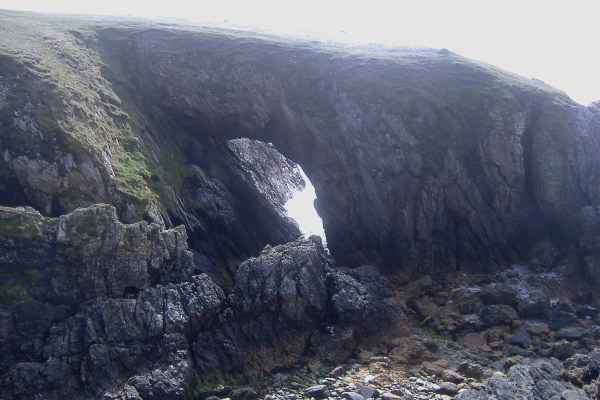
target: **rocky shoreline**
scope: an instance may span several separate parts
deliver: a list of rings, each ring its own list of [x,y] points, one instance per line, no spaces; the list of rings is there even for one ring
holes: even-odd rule
[[[413,399],[466,400],[493,399],[527,399],[570,400],[599,398],[600,346],[600,316],[597,309],[589,305],[576,303],[564,295],[563,289],[573,283],[574,276],[566,269],[561,273],[534,274],[522,265],[490,277],[471,277],[459,276],[440,282],[427,277],[396,290],[410,318],[406,325],[373,348],[362,347],[347,363],[335,366],[312,363],[296,370],[276,374],[257,385],[234,389],[222,386],[195,393],[195,399],[270,400],[327,399],[364,400],[372,397],[387,400]],[[424,306],[430,302],[438,307]]]

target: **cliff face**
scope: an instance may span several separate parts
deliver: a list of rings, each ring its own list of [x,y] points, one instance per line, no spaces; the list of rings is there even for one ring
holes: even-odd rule
[[[598,247],[600,188],[600,115],[596,108],[580,107],[559,91],[445,51],[371,48],[354,49],[250,34],[136,21],[109,21],[2,13],[0,21],[0,302],[2,398],[25,397],[44,391],[49,397],[180,398],[196,376],[262,374],[312,356],[329,362],[344,359],[371,332],[371,324],[386,327],[399,318],[391,299],[392,291],[380,272],[402,282],[426,274],[495,272],[521,261],[541,271],[565,266],[599,284]],[[298,226],[285,215],[283,206],[292,192],[304,185],[293,164],[300,164],[315,187],[332,259],[316,239],[298,240]]]
[[[563,241],[564,218],[598,202],[598,113],[572,103],[565,95],[536,81],[530,81],[443,51],[370,49],[356,50],[254,37],[245,34],[133,26],[120,29],[100,23],[84,29],[74,21],[71,31],[48,23],[33,24],[17,17],[5,30],[14,38],[21,30],[32,33],[22,44],[6,41],[3,46],[3,185],[12,189],[3,193],[5,205],[29,204],[52,216],[100,201],[114,204],[128,223],[142,218],[150,204],[158,204],[167,223],[185,222],[193,249],[209,256],[210,262],[230,269],[268,243],[284,243],[299,233],[282,215],[276,188],[266,195],[245,162],[226,141],[237,137],[273,143],[276,149],[303,167],[317,190],[317,207],[324,222],[332,255],[342,264],[355,266],[367,263],[411,276],[440,270],[491,271],[528,258],[530,250],[542,240]]]
[[[271,142],[289,158],[301,164],[317,189],[317,203],[334,257],[345,266],[369,263],[410,276],[442,270],[491,271],[528,258],[530,250],[542,240],[564,241],[564,218],[598,201],[598,177],[599,115],[572,103],[567,97],[538,82],[528,81],[451,54],[428,51],[378,51],[351,53],[332,48],[267,42],[255,39],[152,30],[127,34],[104,30],[100,35],[116,49],[135,88],[145,93],[144,100],[162,109],[170,123],[184,131],[189,140],[224,140],[234,137],[246,137]]]

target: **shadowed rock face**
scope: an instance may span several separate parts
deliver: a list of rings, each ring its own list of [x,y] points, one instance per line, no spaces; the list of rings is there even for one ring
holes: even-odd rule
[[[9,138],[2,152],[2,183],[12,188],[3,201],[7,206],[25,200],[42,212],[57,215],[94,202],[114,203],[125,222],[140,220],[152,202],[160,205],[149,220],[164,219],[170,224],[185,223],[190,243],[204,269],[228,270],[231,277],[240,261],[258,253],[264,245],[284,243],[297,237],[298,229],[286,219],[273,201],[281,196],[282,186],[257,183],[253,171],[227,140],[244,137],[270,143],[289,159],[300,164],[317,189],[317,204],[334,258],[343,266],[370,264],[408,278],[439,271],[495,271],[517,261],[530,260],[530,251],[543,240],[564,244],[570,226],[564,218],[579,214],[583,206],[596,206],[599,196],[598,157],[600,116],[591,108],[580,107],[552,88],[449,53],[426,50],[353,49],[254,36],[242,33],[143,27],[116,28],[104,23],[96,26],[93,34],[19,20],[17,28],[34,32],[9,47],[2,61],[8,73],[2,75],[3,128]],[[28,61],[49,36],[59,43],[48,47],[35,70]],[[78,62],[63,59],[66,48]],[[262,152],[263,167],[268,165],[269,151]],[[97,94],[88,94],[90,85]]]
[[[206,274],[191,275],[192,255],[187,249],[183,226],[169,230],[144,222],[124,224],[117,220],[114,206],[100,205],[68,213],[57,220],[45,218],[31,209],[1,209],[4,237],[0,244],[2,275],[0,315],[0,350],[3,355],[0,365],[0,399],[26,398],[42,393],[49,399],[72,398],[131,398],[133,392],[146,399],[182,398],[193,380],[229,376],[245,379],[294,365],[303,359],[316,359],[334,363],[345,359],[366,337],[372,342],[377,336],[364,326],[375,323],[380,334],[402,322],[402,315],[392,299],[389,284],[373,267],[362,267],[354,271],[338,270],[317,236],[266,249],[261,254],[242,263],[235,274],[232,292],[228,295]],[[6,225],[18,223],[19,229],[8,230]],[[31,263],[31,251],[41,263]]]
[[[583,206],[598,203],[599,116],[570,102],[564,95],[455,56],[426,51],[369,55],[346,55],[344,59],[336,58],[335,51],[318,53],[301,46],[250,40],[241,44],[232,38],[149,31],[132,34],[120,42],[114,32],[105,36],[115,39],[138,90],[145,91],[147,100],[167,110],[170,122],[183,128],[196,140],[248,137],[271,142],[288,157],[301,164],[317,190],[317,203],[334,257],[345,266],[371,263],[391,271],[402,271],[407,277],[442,270],[491,271],[529,257],[529,250],[541,239],[564,240],[565,216],[579,213]]]

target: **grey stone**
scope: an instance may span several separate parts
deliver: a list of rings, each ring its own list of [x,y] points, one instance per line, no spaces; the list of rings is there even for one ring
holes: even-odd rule
[[[555,333],[555,337],[558,341],[564,339],[570,341],[579,340],[586,337],[590,337],[590,331],[584,328],[576,327],[571,328],[564,328]]]
[[[458,384],[459,383],[461,383],[465,381],[465,377],[456,372],[455,371],[446,369],[442,371],[441,377],[443,380]]]
[[[525,357],[533,357],[534,353],[530,351],[528,351],[518,346],[510,345],[512,346],[507,346],[504,351],[504,355],[507,357],[512,357],[517,355]]]
[[[552,355],[560,360],[564,360],[572,356],[575,352],[573,345],[569,342],[559,342],[561,343],[556,343],[551,346],[551,351]]]
[[[477,390],[472,389],[468,389],[458,393],[454,398],[454,399],[461,400],[487,400],[490,398],[489,397],[485,392]]]
[[[324,399],[330,396],[330,392],[328,386],[326,385],[316,385],[308,388],[304,390],[304,396],[308,398],[313,397],[319,399]]]
[[[575,313],[567,311],[556,310],[552,312],[551,318],[548,324],[549,327],[554,330],[558,330],[569,327],[574,326],[577,322],[577,317]]]
[[[458,372],[466,377],[478,379],[482,378],[483,374],[483,368],[479,365],[467,362],[463,362],[457,367],[457,372]]]
[[[492,368],[497,371],[503,371],[506,365],[506,362],[500,360],[492,362],[491,367]]]
[[[496,305],[501,304],[513,306],[517,303],[517,291],[514,287],[507,285],[495,285],[493,284],[489,286],[480,292],[480,297],[484,305]]]
[[[367,399],[370,398],[375,399],[379,397],[380,393],[378,389],[367,386],[360,384],[356,384],[357,389],[358,389],[363,397]]]
[[[258,399],[259,395],[258,394],[253,388],[249,387],[240,387],[242,388],[237,388],[232,390],[229,394],[229,398],[232,400],[254,400]]]
[[[528,391],[522,389],[509,379],[506,376],[494,375],[486,381],[485,385],[486,387],[486,393],[499,400],[530,400]]]
[[[349,400],[365,400],[364,396],[363,396],[360,394],[353,392],[343,392],[341,395],[344,399]]]
[[[517,315],[516,311],[512,306],[506,305],[490,305],[482,307],[479,313],[479,317],[483,328],[506,324],[511,324],[513,320],[517,320]]]
[[[444,394],[448,395],[453,396],[457,394],[459,390],[458,386],[454,383],[445,381],[440,383],[438,392]]]
[[[525,349],[529,347],[532,343],[532,339],[531,336],[525,327],[518,327],[508,341],[510,344],[517,345]]]

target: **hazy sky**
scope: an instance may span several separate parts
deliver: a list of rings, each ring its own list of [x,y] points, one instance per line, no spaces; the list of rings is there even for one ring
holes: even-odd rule
[[[406,46],[421,46],[447,49],[468,57],[490,63],[527,77],[534,77],[565,91],[575,100],[585,105],[600,99],[600,53],[597,46],[600,3],[596,0],[503,0],[419,0],[411,1],[371,0],[367,1],[337,0],[200,0],[136,1],[124,0],[78,1],[56,0],[0,0],[0,9],[35,10],[49,12],[183,17],[192,20],[224,23],[230,25],[255,25],[274,31],[294,31],[315,32],[333,39],[363,43],[376,42]]]

